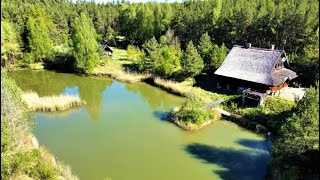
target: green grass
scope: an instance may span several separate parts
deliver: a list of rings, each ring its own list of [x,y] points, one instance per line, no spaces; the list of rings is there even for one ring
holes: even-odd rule
[[[202,88],[198,87],[194,87],[192,86],[193,82],[192,80],[188,79],[182,82],[178,82],[167,80],[162,79],[159,77],[155,77],[154,79],[154,83],[158,86],[170,92],[181,96],[193,98],[197,99],[205,103],[209,103],[216,100],[221,99],[227,100],[234,97],[236,95],[232,95],[220,94],[204,90]]]
[[[294,101],[286,100],[282,98],[278,97],[271,96],[266,98],[262,107],[253,107],[239,108],[235,108],[230,112],[234,113],[237,118],[242,121],[247,121],[248,123],[247,124],[252,122],[254,123],[258,123],[266,127],[270,130],[276,132],[286,120],[286,119],[291,113],[296,104]]]
[[[127,51],[125,49],[121,49],[114,47],[110,47],[113,52],[112,55],[112,59],[115,60],[124,61],[124,63],[127,63],[131,61],[128,60]]]
[[[126,71],[123,69],[122,64],[123,63],[119,63],[119,60],[110,59],[99,65],[94,68],[91,74],[94,75],[103,76],[107,76],[115,79],[121,82],[132,83],[139,82],[151,76],[148,74],[142,74],[134,72]]]

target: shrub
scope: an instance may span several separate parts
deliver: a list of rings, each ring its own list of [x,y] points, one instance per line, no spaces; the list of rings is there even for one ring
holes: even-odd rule
[[[213,114],[209,111],[203,109],[203,103],[200,102],[200,101],[193,98],[188,98],[182,105],[182,106],[178,111],[176,114],[177,116],[177,120],[182,121],[188,123],[192,122],[191,123],[199,125],[205,122],[205,121],[213,119]]]
[[[32,113],[30,113],[26,105],[21,98],[21,91],[14,81],[2,73],[1,80],[1,153],[1,179],[58,179],[59,176],[65,179],[77,179],[77,177],[72,175],[70,168],[68,169],[56,162],[51,154],[41,148],[36,148],[33,144],[30,147],[32,126]]]
[[[290,110],[295,106],[295,102],[284,99],[280,97],[269,97],[267,98],[266,98],[262,107],[262,110],[266,113],[279,113]]]
[[[19,150],[23,143],[26,135],[30,133],[33,124],[32,119],[32,115],[29,111],[26,104],[22,101],[21,96],[21,90],[16,84],[14,80],[8,77],[4,74],[2,74],[1,79],[1,121],[8,121],[6,125],[8,125],[8,131],[10,131],[9,135],[14,139],[13,146],[16,146],[17,150]]]

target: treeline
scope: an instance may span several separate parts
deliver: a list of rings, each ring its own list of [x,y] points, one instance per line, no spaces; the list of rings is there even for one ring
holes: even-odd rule
[[[12,26],[6,28],[3,35],[8,38],[3,41],[16,44],[6,46],[2,43],[2,64],[13,63],[19,58],[25,61],[42,61],[46,59],[52,59],[55,52],[71,46],[73,24],[75,20],[81,13],[85,14],[92,23],[96,33],[96,39],[99,43],[103,41],[112,45],[116,44],[116,36],[124,36],[128,43],[141,47],[145,42],[153,37],[159,40],[169,29],[173,31],[180,43],[182,49],[185,50],[191,41],[198,47],[201,36],[207,32],[213,44],[219,46],[225,45],[229,49],[236,44],[242,45],[246,42],[251,42],[254,47],[268,47],[273,44],[279,49],[285,49],[289,57],[292,68],[300,74],[301,82],[311,84],[319,79],[318,67],[319,61],[319,46],[318,42],[319,32],[319,8],[317,0],[256,0],[252,1],[242,0],[221,0],[187,1],[180,3],[159,3],[153,2],[132,4],[118,1],[114,3],[98,4],[91,2],[79,1],[75,3],[65,0],[35,0],[15,1],[3,0],[1,8],[1,20]]]
[[[191,40],[187,45],[186,50],[181,50],[180,43],[172,30],[169,29],[165,34],[161,36],[158,40],[154,37],[146,41],[140,48],[132,45],[129,45],[127,49],[128,55],[128,59],[131,59],[135,65],[137,65],[136,70],[151,73],[162,77],[180,81],[188,77],[193,77],[203,72],[211,72],[219,67],[222,63],[227,54],[228,50],[224,44],[220,46],[212,44],[210,36],[206,33],[202,35],[197,47]]]

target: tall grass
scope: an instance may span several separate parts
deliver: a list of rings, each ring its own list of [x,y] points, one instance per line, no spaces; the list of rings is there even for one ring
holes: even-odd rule
[[[183,83],[180,83],[173,81],[161,79],[160,77],[155,77],[154,80],[154,84],[163,89],[175,94],[185,97],[193,98],[205,102],[203,103],[208,103],[212,101],[220,99],[224,99],[226,100],[230,98],[232,98],[233,97],[229,95],[219,94],[215,93],[204,90],[198,87],[194,87],[191,85],[187,85],[182,82]]]
[[[91,73],[92,75],[107,76],[117,80],[121,82],[132,83],[139,82],[150,77],[150,74],[142,74],[128,71],[124,71],[120,64],[112,61],[114,61],[115,60],[110,60],[108,63],[107,61],[105,65],[100,65],[94,68],[93,72]]]
[[[158,86],[166,90],[171,92],[172,93],[182,96],[188,96],[189,93],[191,89],[191,87],[189,87],[181,86],[178,82],[167,80],[162,79],[159,77],[155,77],[154,79],[154,83]]]
[[[85,103],[85,102],[81,100],[78,96],[70,95],[66,95],[39,97],[37,93],[33,92],[22,93],[22,98],[27,104],[28,108],[32,111],[57,111],[69,109],[69,108],[79,106]]]

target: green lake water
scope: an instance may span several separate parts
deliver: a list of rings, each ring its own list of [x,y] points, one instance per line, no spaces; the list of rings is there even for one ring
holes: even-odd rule
[[[168,93],[160,89],[144,83],[126,84],[108,78],[98,77],[81,77],[73,74],[59,73],[48,71],[27,71],[12,71],[8,75],[14,78],[23,91],[35,91],[41,96],[65,94],[76,94],[88,103],[85,106],[62,112],[46,113],[36,113],[36,124],[34,132],[40,144],[45,146],[57,159],[71,166],[71,168],[81,180],[102,180],[106,179],[119,180],[189,180],[236,179],[263,179],[266,171],[266,165],[269,155],[270,142],[258,135],[244,129],[228,121],[220,120],[197,132],[193,133],[184,131],[166,120],[166,114],[170,109],[181,104],[184,99]]]

